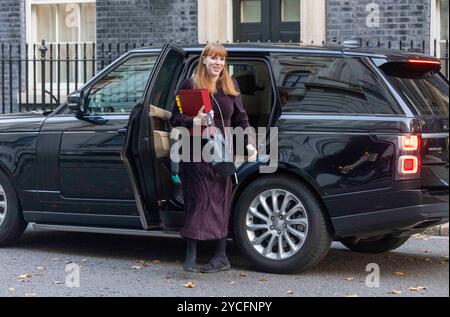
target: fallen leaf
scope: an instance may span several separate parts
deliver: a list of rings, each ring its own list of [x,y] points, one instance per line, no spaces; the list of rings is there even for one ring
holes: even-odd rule
[[[351,277],[348,277],[344,279],[347,281],[352,281],[355,279]]]
[[[144,266],[136,265],[131,267],[133,268],[131,269],[135,270],[139,270],[144,269]]]
[[[12,292],[13,292],[17,291],[13,288],[9,288],[8,290]]]
[[[397,295],[403,293],[401,291],[397,290],[391,290],[386,293],[392,295]]]
[[[158,260],[153,260],[152,263],[154,264],[158,264],[162,261]]]
[[[293,294],[293,290],[289,289],[287,292],[287,294],[292,295]]]
[[[395,272],[395,275],[400,276],[407,276],[407,274],[403,272]]]
[[[447,263],[449,260],[449,256],[445,256],[441,258],[444,259]]]
[[[417,292],[418,291],[423,291],[428,289],[427,287],[419,286],[415,287],[411,287],[410,286],[409,291]]]
[[[28,273],[27,274],[19,275],[19,282],[25,282],[29,281],[32,277],[32,274]]]
[[[187,282],[189,283],[183,284],[183,287],[188,288],[195,288],[195,283],[192,281]]]
[[[268,280],[268,278],[267,277],[263,277],[259,280],[262,282],[267,282]]]
[[[246,277],[248,275],[246,273],[242,272],[240,272],[239,276],[242,278]]]

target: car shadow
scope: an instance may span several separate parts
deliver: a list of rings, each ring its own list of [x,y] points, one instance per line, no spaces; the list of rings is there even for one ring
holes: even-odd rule
[[[102,234],[45,231],[28,229],[20,239],[8,248],[50,253],[54,257],[69,257],[78,256],[84,258],[98,258],[133,261],[140,259],[147,261],[158,260],[162,263],[178,263],[183,260],[185,249],[185,243],[183,239],[175,238],[163,238]],[[362,274],[367,274],[365,270],[368,263],[375,263],[393,272],[407,270],[409,275],[442,267],[444,259],[440,256],[423,253],[421,249],[413,253],[403,248],[381,254],[368,254],[351,252],[339,243],[335,242],[327,255],[321,263],[303,274],[314,274],[326,272],[331,275],[355,274],[355,267]],[[232,241],[228,242],[228,253],[233,269],[243,271],[256,271],[239,251]],[[207,262],[214,252],[214,241],[209,241],[199,244],[198,256],[199,262]]]

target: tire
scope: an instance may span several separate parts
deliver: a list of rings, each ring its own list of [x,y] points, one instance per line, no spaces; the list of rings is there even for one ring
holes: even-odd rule
[[[20,209],[16,192],[9,178],[0,170],[0,247],[9,245],[18,239],[24,231],[27,225],[23,217],[23,215]]]
[[[277,175],[260,178],[249,184],[239,197],[235,205],[233,220],[233,229],[234,237],[238,247],[245,257],[249,259],[258,270],[273,273],[289,273],[303,271],[316,265],[325,257],[330,247],[332,240],[327,219],[319,201],[310,189],[302,183],[292,178]],[[264,200],[269,208],[273,208],[272,199],[272,192],[276,199],[279,212],[274,214],[279,216],[284,215],[285,219],[275,218],[275,221],[268,216],[270,213],[264,211],[264,204],[260,203]],[[284,200],[289,201],[283,213],[281,209]],[[303,232],[303,240],[298,234]],[[297,234],[292,233],[291,229],[295,229]],[[293,244],[288,243],[287,235]],[[281,238],[282,248],[278,247]],[[250,230],[251,225],[258,228]],[[292,208],[299,205],[304,208]],[[265,221],[261,216],[267,216]],[[253,213],[256,209],[258,216]]]
[[[360,240],[354,243],[354,239],[345,239],[341,240],[342,244],[353,252],[370,253],[374,254],[388,252],[398,248],[404,244],[409,240],[410,236],[400,236],[386,235],[379,237],[370,239]]]

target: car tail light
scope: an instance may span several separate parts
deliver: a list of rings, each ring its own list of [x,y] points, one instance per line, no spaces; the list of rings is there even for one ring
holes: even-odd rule
[[[420,147],[420,137],[417,135],[403,135],[405,136],[401,136],[401,141],[400,143],[402,152],[403,151],[417,151]]]
[[[441,62],[436,60],[431,60],[415,59],[411,59],[407,61],[411,64],[422,65],[441,65]]]
[[[421,140],[421,136],[416,134],[412,134],[410,135],[405,135],[399,136],[398,149],[398,170],[396,179],[399,180],[420,178],[420,162]]]
[[[400,157],[399,162],[399,169],[402,175],[403,174],[415,174],[418,172],[419,168],[419,161],[418,157],[409,155],[405,155]]]

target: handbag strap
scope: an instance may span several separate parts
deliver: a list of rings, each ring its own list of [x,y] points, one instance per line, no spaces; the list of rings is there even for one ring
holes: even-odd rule
[[[224,130],[225,128],[223,116],[220,105],[219,104],[216,99],[212,94],[211,96],[212,98],[216,104],[219,110],[220,114],[223,127]]]
[[[219,104],[215,97],[211,94],[211,96],[213,100],[216,104],[219,110],[221,118],[222,124],[223,129],[225,130],[225,128],[223,116],[220,105]],[[215,129],[215,126],[214,121],[212,117],[208,112],[207,114],[210,119],[210,123],[211,122],[210,126],[212,125]],[[227,144],[229,144],[228,143],[225,131],[223,131],[224,137]]]

